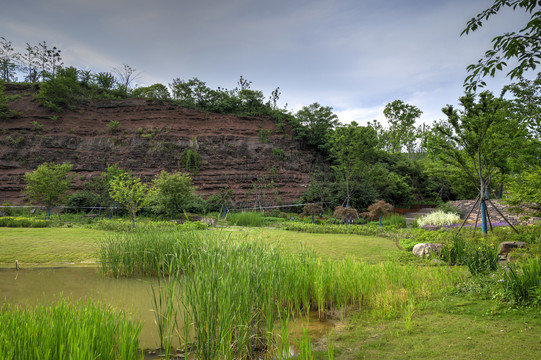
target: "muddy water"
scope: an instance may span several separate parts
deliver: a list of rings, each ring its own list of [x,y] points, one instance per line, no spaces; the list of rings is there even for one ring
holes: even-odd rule
[[[60,296],[74,300],[90,298],[117,309],[122,309],[143,322],[143,327],[140,339],[142,348],[155,348],[160,345],[154,320],[152,300],[151,279],[140,279],[135,278],[125,279],[112,279],[103,277],[97,267],[62,267],[60,268],[46,268],[24,269],[17,271],[13,269],[0,269],[0,304],[7,302],[13,304],[22,304],[32,306],[39,304],[47,305],[56,302]]]
[[[61,297],[68,298],[75,301],[82,299],[89,298],[117,309],[121,309],[142,321],[143,327],[140,338],[141,348],[146,349],[156,349],[159,345],[159,339],[154,319],[153,306],[152,284],[156,285],[157,281],[147,278],[131,278],[115,279],[103,277],[98,267],[73,267],[58,267],[23,269],[19,270],[0,268],[0,304],[7,303],[34,306],[38,304],[45,305],[54,303]],[[313,344],[317,343],[334,326],[334,322],[320,322],[317,317],[317,312],[312,312],[309,317],[308,332]],[[302,338],[303,321],[299,319],[291,319],[289,333],[290,343],[295,344]],[[295,346],[291,347],[291,354],[296,353]]]

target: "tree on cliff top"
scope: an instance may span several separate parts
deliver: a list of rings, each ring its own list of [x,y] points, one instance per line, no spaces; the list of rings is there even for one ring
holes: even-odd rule
[[[67,175],[72,170],[72,165],[68,163],[59,164],[49,163],[44,163],[31,173],[25,173],[25,179],[27,183],[24,193],[34,202],[45,205],[47,209],[47,218],[49,220],[51,208],[62,204],[66,197],[67,193],[71,186],[71,177]],[[60,210],[58,214],[60,220]]]

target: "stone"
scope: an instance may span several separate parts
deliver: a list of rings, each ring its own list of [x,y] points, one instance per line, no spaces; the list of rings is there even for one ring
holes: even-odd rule
[[[505,241],[499,244],[499,256],[507,258],[510,252],[514,249],[519,248],[523,248],[527,247],[527,243],[519,241]]]
[[[443,244],[437,243],[421,243],[415,245],[412,251],[414,255],[420,257],[429,256],[433,253],[437,255],[439,255],[443,247]]]

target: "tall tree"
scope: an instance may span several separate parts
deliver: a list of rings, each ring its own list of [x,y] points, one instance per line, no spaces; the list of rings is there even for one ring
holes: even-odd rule
[[[486,195],[491,186],[492,177],[499,171],[504,171],[503,167],[507,158],[520,147],[519,143],[523,141],[525,133],[519,122],[508,112],[508,102],[501,98],[496,98],[489,92],[484,92],[479,95],[477,102],[474,94],[467,94],[459,99],[463,110],[458,110],[449,105],[441,110],[448,118],[434,125],[434,134],[428,141],[429,150],[433,156],[450,166],[456,167],[473,182],[477,182],[483,214],[482,218],[484,234],[487,230],[486,209]]]
[[[113,72],[117,75],[118,79],[117,78],[117,83],[127,91],[131,89],[134,81],[140,77],[140,73],[134,68],[126,64],[124,64],[120,67],[113,68]]]
[[[347,208],[349,206],[351,198],[351,183],[354,178],[359,177],[368,164],[374,160],[377,143],[377,138],[375,130],[371,126],[363,127],[353,121],[351,124],[337,127],[331,135],[330,142],[330,155],[333,160],[333,168],[338,178],[340,178],[346,183],[346,198],[344,202]]]
[[[3,37],[0,37],[0,80],[7,82],[16,81],[16,64],[17,54],[12,46],[12,42],[7,40]]]
[[[303,139],[309,144],[317,148],[327,154],[329,150],[329,138],[332,132],[339,123],[337,115],[332,112],[332,107],[327,106],[323,106],[316,102],[308,106],[305,106],[295,114],[298,125],[296,131],[298,136]]]
[[[23,53],[18,54],[18,58],[19,68],[25,74],[25,81],[33,83],[39,81],[38,63],[38,50],[36,46],[32,46],[26,42],[26,47]]]
[[[416,143],[420,137],[420,132],[415,126],[416,119],[417,119],[422,115],[422,111],[412,105],[407,104],[400,100],[396,100],[388,104],[387,104],[383,112],[389,123],[389,127],[386,131],[387,134],[384,149],[392,153],[398,153],[404,150],[409,153],[413,153],[415,151]]]
[[[483,23],[500,12],[504,8],[520,9],[530,14],[530,21],[521,29],[516,32],[510,32],[494,37],[492,41],[492,49],[486,51],[484,55],[476,64],[472,64],[467,67],[469,74],[466,78],[464,84],[467,91],[475,90],[486,85],[482,79],[487,76],[493,77],[497,71],[502,71],[509,60],[514,60],[519,63],[506,74],[512,79],[521,77],[524,72],[535,69],[540,62],[541,56],[541,2],[537,0],[495,0],[492,6],[478,14],[468,22],[461,35],[468,34],[476,31],[483,26]]]
[[[68,163],[59,164],[49,163],[44,163],[31,173],[25,173],[25,180],[27,184],[25,188],[25,193],[32,201],[45,206],[47,210],[47,219],[49,219],[52,208],[62,204],[66,197],[67,193],[71,186],[71,177],[67,174],[72,170],[72,165]],[[60,220],[60,210],[58,214]]]

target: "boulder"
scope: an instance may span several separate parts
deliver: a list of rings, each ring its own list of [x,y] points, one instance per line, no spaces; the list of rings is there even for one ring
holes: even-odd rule
[[[420,257],[429,256],[433,253],[437,255],[439,255],[443,247],[443,244],[437,243],[420,243],[415,245],[412,251],[414,255]]]
[[[519,248],[523,248],[527,247],[527,243],[519,241],[505,241],[499,244],[499,258],[501,259],[505,259],[509,260],[509,253],[514,249]]]

